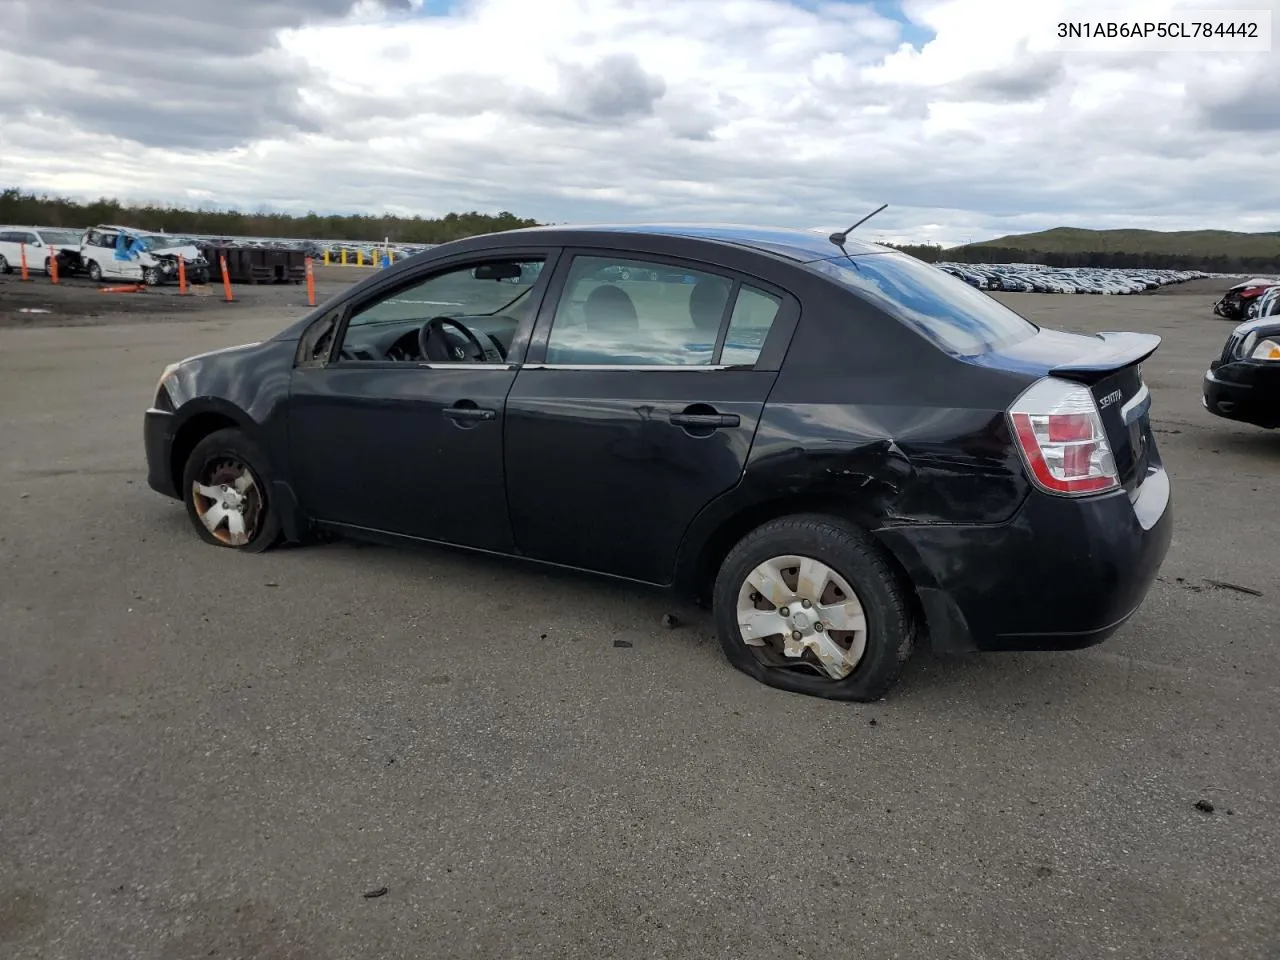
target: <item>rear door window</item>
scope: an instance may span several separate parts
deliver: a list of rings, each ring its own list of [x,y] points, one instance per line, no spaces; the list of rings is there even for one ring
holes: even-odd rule
[[[646,367],[754,366],[784,302],[776,295],[718,273],[637,258],[578,255],[573,260],[549,330],[545,362],[552,365]]]
[[[576,256],[573,261],[549,331],[546,358],[548,364],[624,366],[702,366],[714,363],[718,337],[733,289],[733,282],[725,277],[698,270],[679,268],[655,261],[614,257]]]
[[[755,365],[770,330],[781,309],[782,301],[779,297],[745,284],[740,287],[734,306],[719,362],[726,365]]]
[[[814,270],[853,291],[897,319],[907,324],[948,352],[962,356],[974,356],[1003,348],[1034,336],[1039,328],[995,299],[943,270],[905,254],[890,252],[819,261],[808,265]]]

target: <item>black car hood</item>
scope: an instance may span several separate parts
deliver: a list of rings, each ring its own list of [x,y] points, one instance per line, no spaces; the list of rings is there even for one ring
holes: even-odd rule
[[[247,354],[262,346],[265,341],[256,341],[248,343],[226,347],[204,352],[184,358],[177,365],[184,370],[196,370],[207,360],[215,357],[228,359],[238,354],[242,355]]]

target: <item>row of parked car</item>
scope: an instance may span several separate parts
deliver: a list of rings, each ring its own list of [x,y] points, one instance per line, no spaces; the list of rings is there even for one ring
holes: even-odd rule
[[[363,242],[312,240],[289,238],[234,237],[209,235],[196,238],[201,242],[230,248],[288,250],[299,251],[315,260],[333,263],[376,265],[382,263],[385,257],[396,262],[435,246],[435,244],[407,244],[392,242]]]
[[[1141,293],[1167,285],[1211,276],[1205,272],[1149,269],[1114,269],[1075,267],[1053,267],[1037,264],[1010,264],[982,265],[941,262],[938,267],[979,289],[1017,292],[1099,294],[1104,295]]]

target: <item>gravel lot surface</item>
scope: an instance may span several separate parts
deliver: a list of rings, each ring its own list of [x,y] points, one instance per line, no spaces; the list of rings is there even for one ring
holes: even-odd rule
[[[73,281],[57,289],[0,277],[0,922],[0,957],[153,960],[522,957],[1209,958],[1280,957],[1280,606],[1280,435],[1216,420],[1200,408],[1200,376],[1232,326],[1209,313],[1223,280],[1133,297],[1000,295],[1040,323],[1078,330],[1134,329],[1161,333],[1165,345],[1145,366],[1162,451],[1173,475],[1177,530],[1163,574],[1138,616],[1107,644],[1084,652],[918,659],[889,700],[867,706],[822,702],[758,686],[722,660],[708,616],[631,588],[448,552],[331,544],[242,557],[202,545],[179,506],[146,488],[141,415],[165,362],[270,334],[306,308],[303,287],[243,288],[235,305],[163,291],[114,296]],[[339,288],[349,270],[321,281],[321,297]]]

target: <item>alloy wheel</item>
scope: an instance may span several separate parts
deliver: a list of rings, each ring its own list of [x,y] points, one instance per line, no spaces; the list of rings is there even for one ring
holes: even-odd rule
[[[756,566],[741,583],[737,605],[737,619],[742,640],[765,667],[806,669],[833,680],[841,680],[854,671],[866,650],[867,618],[857,594],[846,579],[825,563],[810,557],[788,555],[775,557]]]
[[[208,464],[201,474],[204,479],[194,481],[192,487],[195,512],[207,531],[225,545],[235,547],[244,546],[252,540],[261,527],[266,505],[258,481],[247,465],[232,459],[221,459]]]

